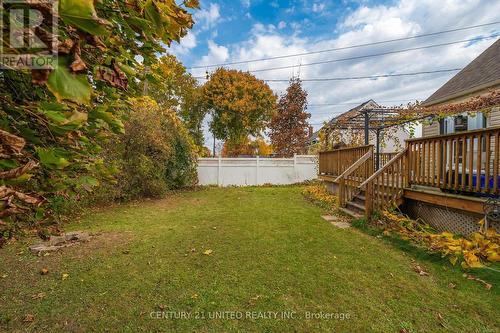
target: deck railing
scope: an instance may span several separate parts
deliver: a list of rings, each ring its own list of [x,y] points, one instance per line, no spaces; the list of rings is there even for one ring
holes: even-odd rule
[[[365,190],[365,214],[370,217],[373,211],[377,211],[395,204],[403,197],[404,189],[406,185],[407,163],[407,148],[405,150],[397,154],[385,165],[377,171],[359,186],[360,188]]]
[[[364,146],[349,148],[343,148],[319,153],[319,174],[324,175],[336,177],[340,176],[340,175],[368,152],[373,150],[373,146],[369,145]]]
[[[392,152],[394,153],[379,153],[378,156],[379,162],[379,166],[380,168],[384,166],[394,157],[399,153],[396,152]]]
[[[407,140],[408,154],[408,180],[409,184],[428,186],[453,191],[492,194],[499,194],[499,171],[500,127],[459,133],[448,135]]]
[[[356,194],[360,192],[359,185],[365,181],[373,172],[374,168],[373,155],[373,150],[370,149],[366,154],[349,167],[338,177],[334,180],[339,184],[339,202],[340,206],[345,207],[348,201],[352,200]]]
[[[344,205],[357,190],[365,190],[366,204],[365,209],[368,217],[373,211],[386,208],[393,204],[398,203],[403,196],[404,189],[413,185],[418,185],[466,194],[493,195],[500,195],[499,187],[500,181],[500,126],[487,129],[430,137],[407,140],[407,148],[402,152],[397,154],[384,164],[381,157],[382,167],[373,174],[373,151],[371,146],[344,149],[320,153],[320,174],[335,176],[334,180],[341,185],[339,201]],[[367,157],[367,153],[372,153],[371,157]],[[366,161],[372,161],[369,167]]]

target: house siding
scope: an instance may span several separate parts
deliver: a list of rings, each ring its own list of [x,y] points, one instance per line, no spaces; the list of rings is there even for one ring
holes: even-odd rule
[[[439,122],[437,121],[435,121],[430,124],[424,124],[422,128],[422,136],[424,137],[435,136],[440,134],[439,131]]]
[[[488,118],[488,127],[495,127],[500,126],[500,107],[495,107],[497,108],[493,108]]]

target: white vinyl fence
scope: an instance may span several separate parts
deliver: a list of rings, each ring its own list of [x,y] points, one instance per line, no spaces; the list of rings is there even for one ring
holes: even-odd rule
[[[198,158],[198,176],[200,185],[239,186],[245,186],[269,184],[277,185],[298,183],[303,181],[315,179],[317,176],[317,155],[296,155],[292,158],[262,158],[257,157],[253,158]]]

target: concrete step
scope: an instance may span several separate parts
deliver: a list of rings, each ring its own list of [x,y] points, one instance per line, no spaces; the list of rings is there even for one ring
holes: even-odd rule
[[[364,215],[358,213],[347,208],[340,207],[340,211],[341,211],[345,214],[349,216],[350,216],[355,219],[359,219],[363,217]]]

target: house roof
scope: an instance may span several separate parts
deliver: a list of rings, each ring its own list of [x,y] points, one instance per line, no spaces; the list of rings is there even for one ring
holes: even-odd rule
[[[487,49],[447,82],[427,99],[424,101],[423,106],[428,106],[444,102],[469,94],[483,90],[500,84],[500,38]]]
[[[341,119],[346,118],[351,118],[357,116],[363,109],[368,108],[378,108],[381,106],[375,102],[375,101],[371,99],[335,117],[329,121],[327,125],[324,126],[319,130],[313,133],[310,139],[310,143],[311,142],[317,141],[320,132],[325,126],[329,126],[335,124],[335,122]]]

